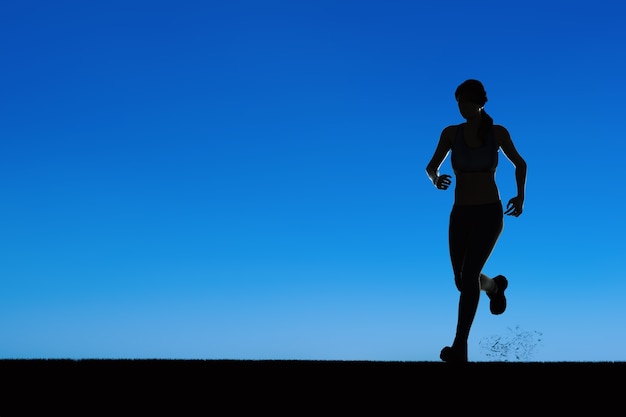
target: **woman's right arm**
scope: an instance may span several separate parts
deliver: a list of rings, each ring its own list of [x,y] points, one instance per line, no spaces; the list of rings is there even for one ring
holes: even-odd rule
[[[451,183],[451,176],[447,174],[439,175],[439,168],[447,156],[451,148],[452,141],[451,140],[452,134],[451,136],[453,126],[447,126],[442,132],[437,146],[431,159],[426,167],[426,172],[428,177],[437,188],[447,189]]]

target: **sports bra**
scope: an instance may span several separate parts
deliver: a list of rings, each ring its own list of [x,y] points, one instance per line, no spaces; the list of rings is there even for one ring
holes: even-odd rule
[[[451,161],[452,167],[455,172],[495,172],[498,162],[498,151],[499,147],[496,144],[493,129],[490,129],[485,144],[477,147],[471,147],[466,144],[464,137],[464,124],[460,124],[457,128],[455,139],[451,151]]]

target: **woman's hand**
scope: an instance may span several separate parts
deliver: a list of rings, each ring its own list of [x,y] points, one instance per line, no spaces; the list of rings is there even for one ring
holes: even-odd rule
[[[451,184],[451,176],[447,174],[442,174],[444,175],[437,176],[434,182],[434,186],[435,185],[437,189],[446,190]]]
[[[524,199],[521,197],[517,196],[515,197],[510,199],[507,205],[507,208],[505,212],[506,215],[511,215],[517,217],[522,214],[523,210],[523,205]]]

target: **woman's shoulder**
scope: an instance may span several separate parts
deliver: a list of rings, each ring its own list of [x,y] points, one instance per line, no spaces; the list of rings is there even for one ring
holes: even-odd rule
[[[493,127],[494,136],[499,146],[505,141],[510,141],[510,135],[508,129],[502,125],[496,124],[494,124]]]
[[[441,137],[444,140],[451,146],[452,146],[458,127],[462,125],[463,124],[456,124],[454,125],[449,125],[447,126],[442,130]]]
[[[494,124],[493,127],[494,133],[497,135],[509,135],[509,131],[508,130],[505,126],[497,124]]]
[[[459,124],[449,125],[444,128],[442,132],[442,135],[455,135],[459,127],[463,126],[466,123],[461,123]]]

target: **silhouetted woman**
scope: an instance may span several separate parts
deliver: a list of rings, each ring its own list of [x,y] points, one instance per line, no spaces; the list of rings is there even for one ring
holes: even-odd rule
[[[486,92],[481,81],[469,79],[457,87],[455,94],[460,113],[467,122],[444,128],[433,156],[426,168],[426,173],[438,190],[446,190],[451,184],[451,175],[439,173],[439,168],[450,151],[452,168],[456,179],[454,202],[450,215],[449,230],[449,248],[455,284],[460,293],[456,334],[452,345],[443,348],[440,355],[442,360],[448,362],[468,362],[467,347],[470,330],[477,310],[481,290],[485,291],[490,300],[490,310],[492,314],[502,314],[506,308],[505,291],[508,285],[507,279],[501,275],[491,278],[481,273],[503,229],[503,214],[518,216],[523,212],[527,166],[525,161],[518,152],[506,128],[493,123],[493,119],[484,111],[487,100]],[[515,167],[517,195],[509,200],[504,212],[495,178],[499,149]]]

